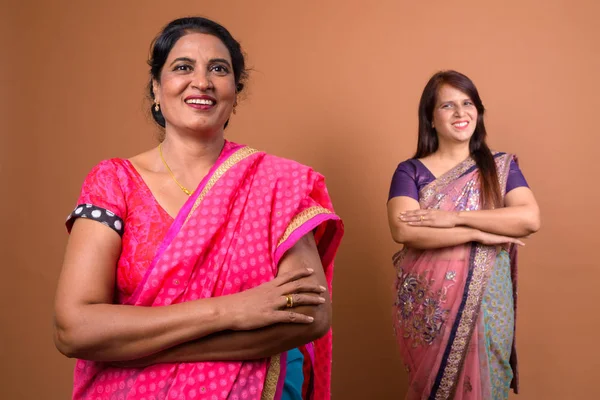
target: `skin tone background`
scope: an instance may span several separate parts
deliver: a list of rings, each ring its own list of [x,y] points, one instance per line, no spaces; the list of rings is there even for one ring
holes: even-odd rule
[[[62,223],[75,204],[84,175],[100,160],[112,157],[129,157],[156,145],[157,131],[147,114],[150,104],[144,99],[148,68],[145,63],[151,39],[172,18],[198,13],[223,23],[243,45],[253,70],[249,84],[226,133],[227,138],[311,165],[325,175],[337,211],[345,220],[346,234],[337,259],[334,286],[334,347],[333,396],[340,399],[398,399],[406,389],[406,377],[396,349],[391,323],[393,297],[391,256],[397,248],[389,234],[385,207],[390,179],[397,163],[411,156],[416,147],[418,98],[429,77],[439,69],[457,69],[473,79],[488,111],[486,120],[491,148],[516,153],[542,210],[542,228],[520,252],[518,339],[523,399],[584,399],[596,393],[600,366],[597,333],[600,326],[597,308],[600,262],[596,253],[598,221],[598,109],[600,54],[599,2],[583,1],[429,2],[268,1],[176,2],[45,2],[5,0],[0,15],[0,88],[0,158],[2,253],[0,356],[0,399],[64,399],[70,397],[73,361],[60,356],[52,342],[52,303],[67,236]]]

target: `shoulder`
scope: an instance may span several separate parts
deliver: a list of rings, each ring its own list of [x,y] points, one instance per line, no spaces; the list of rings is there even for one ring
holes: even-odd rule
[[[264,153],[264,157],[263,158],[264,162],[270,163],[283,166],[295,168],[310,168],[310,167],[292,159],[286,158],[268,153]]]
[[[87,178],[88,179],[119,178],[118,177],[123,174],[126,169],[126,160],[118,158],[112,158],[110,159],[102,160],[93,167],[89,172]]]
[[[419,161],[415,159],[410,159],[400,162],[395,170],[395,174],[406,174],[414,178],[416,178],[418,167],[418,165]]]
[[[127,160],[119,158],[113,158],[101,161],[93,167],[87,175],[82,186],[82,193],[95,193],[100,195],[113,196],[120,193],[124,193],[130,185],[133,178],[130,165]]]
[[[289,190],[293,192],[300,190],[303,191],[310,191],[316,188],[326,190],[325,179],[323,175],[316,171],[311,167],[294,160],[289,159],[269,154],[265,154],[258,167],[258,175],[273,188],[277,190]]]
[[[412,170],[416,169],[419,162],[417,159],[412,158],[406,160],[399,163],[397,169],[401,169]]]
[[[296,175],[297,174],[316,173],[312,167],[306,165],[294,160],[266,153],[265,154],[261,162],[261,166],[264,168],[270,168],[280,176]]]
[[[514,167],[518,167],[518,159],[516,155],[515,154],[502,151],[492,151],[493,156],[496,161],[497,164],[502,163],[510,163],[510,166],[514,168]]]
[[[82,185],[76,208],[67,220],[67,227],[69,230],[75,219],[81,217],[88,217],[93,219],[97,219],[104,216],[112,221],[121,218],[121,222],[117,223],[119,233],[121,233],[122,220],[125,217],[127,208],[125,196],[125,191],[128,184],[127,168],[125,159],[114,158],[101,161],[93,167],[87,175]]]
[[[517,157],[513,154],[508,152],[500,151],[492,151],[492,154],[494,158],[499,159],[497,158],[502,158],[511,159]]]

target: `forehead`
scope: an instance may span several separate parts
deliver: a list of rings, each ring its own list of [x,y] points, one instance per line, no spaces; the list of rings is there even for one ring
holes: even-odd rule
[[[217,37],[209,34],[191,32],[181,37],[175,44],[171,50],[168,57],[168,61],[172,60],[179,57],[186,57],[198,60],[217,58],[222,58],[231,62],[231,58],[228,50],[224,43]]]
[[[438,102],[442,102],[455,100],[459,100],[470,99],[469,95],[454,87],[446,84],[443,84],[439,89],[437,94]]]

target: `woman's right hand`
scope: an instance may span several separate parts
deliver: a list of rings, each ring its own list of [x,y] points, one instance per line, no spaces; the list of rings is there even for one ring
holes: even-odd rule
[[[231,302],[226,308],[226,312],[231,313],[233,320],[233,330],[252,330],[279,323],[291,323],[308,324],[313,322],[314,318],[293,310],[297,306],[315,306],[325,303],[324,295],[327,289],[317,284],[315,279],[310,279],[314,269],[306,268],[283,273],[272,280],[259,286],[234,295],[223,297]],[[287,308],[287,295],[291,295],[293,307]]]
[[[494,234],[486,232],[480,231],[480,232],[476,241],[482,244],[492,246],[512,243],[518,245],[523,246],[526,244],[519,239],[511,237]]]

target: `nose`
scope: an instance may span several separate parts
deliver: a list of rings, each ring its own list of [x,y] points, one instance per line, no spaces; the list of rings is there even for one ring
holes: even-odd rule
[[[201,91],[205,91],[213,89],[213,84],[208,73],[202,72],[197,72],[193,78],[192,87],[194,87],[200,90]]]
[[[459,105],[455,109],[455,114],[457,117],[461,117],[465,115],[465,111],[463,107]]]

